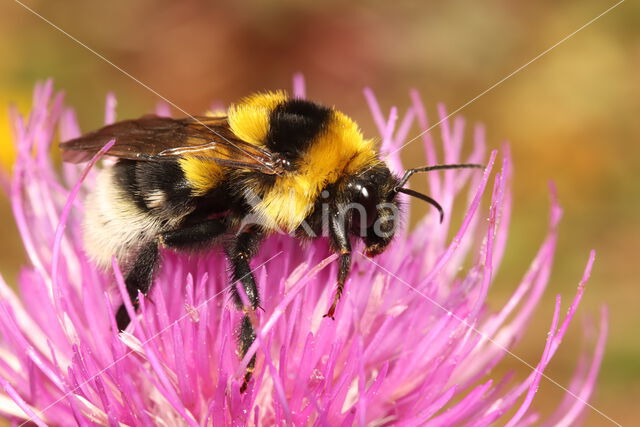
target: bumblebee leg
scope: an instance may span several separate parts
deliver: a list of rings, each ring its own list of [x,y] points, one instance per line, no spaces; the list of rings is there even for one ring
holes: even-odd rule
[[[146,295],[150,289],[153,281],[153,277],[158,265],[159,259],[158,242],[155,240],[143,247],[141,251],[138,253],[136,261],[126,277],[125,282],[128,294],[134,307],[137,308],[138,304],[138,293],[139,291]],[[116,322],[119,330],[123,330],[127,327],[131,320],[123,302],[116,313]]]
[[[254,311],[259,308],[260,300],[259,293],[249,262],[258,250],[259,245],[264,237],[264,232],[258,227],[248,227],[240,232],[234,241],[226,251],[231,265],[232,281],[231,292],[237,307],[245,313],[241,322],[238,340],[240,356],[244,357],[255,339],[256,335],[254,322],[255,316]],[[240,392],[245,391],[252,376],[256,359],[254,355],[248,363]],[[248,299],[250,306],[245,306],[236,285],[239,281]]]
[[[176,249],[196,249],[205,245],[228,230],[225,223],[212,219],[163,233],[155,240],[143,248],[136,260],[125,281],[129,296],[136,309],[138,305],[137,297],[139,291],[146,295],[149,291],[153,281],[153,277],[159,263],[158,243]],[[124,330],[130,322],[130,318],[123,303],[116,313],[116,322],[119,330]]]
[[[338,303],[343,293],[345,283],[351,268],[351,247],[346,230],[345,223],[338,215],[334,215],[330,221],[329,234],[330,243],[333,250],[339,253],[339,259],[338,278],[336,290],[332,304],[327,313],[323,316],[334,319],[334,314]]]
[[[245,314],[242,319],[241,324],[239,338],[239,346],[240,354],[244,357],[251,345],[255,341],[256,335],[255,328],[252,323],[249,315]],[[254,355],[247,365],[240,391],[242,393],[246,390],[251,379],[255,368],[256,356]]]
[[[175,249],[197,249],[211,243],[215,239],[228,230],[227,225],[222,221],[215,219],[210,219],[174,230],[168,231],[161,234],[160,238],[163,245]]]
[[[264,231],[258,227],[249,227],[239,232],[235,240],[226,250],[230,262],[232,271],[232,280],[234,285],[231,289],[235,304],[241,310],[258,309],[260,302],[260,298],[253,274],[252,274],[249,262],[257,251],[261,242],[264,238]],[[235,285],[238,281],[242,285],[251,306],[246,308]]]

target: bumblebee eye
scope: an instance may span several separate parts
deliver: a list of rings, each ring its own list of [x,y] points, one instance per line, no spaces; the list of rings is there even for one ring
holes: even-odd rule
[[[358,208],[354,214],[353,221],[353,225],[359,228],[362,224],[367,228],[371,227],[374,223],[377,217],[376,200],[376,196],[375,189],[368,186],[358,184],[354,186],[355,193],[354,198],[354,203],[362,207],[362,209]],[[361,218],[363,213],[365,218]]]

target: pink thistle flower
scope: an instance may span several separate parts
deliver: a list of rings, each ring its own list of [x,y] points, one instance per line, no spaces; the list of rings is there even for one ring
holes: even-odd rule
[[[80,135],[74,113],[48,83],[36,86],[31,114],[27,117],[12,115],[18,157],[11,177],[0,180],[8,195],[31,264],[19,276],[20,297],[0,278],[0,413],[17,423],[99,425],[273,425],[486,425],[500,420],[510,426],[531,424],[539,418],[532,404],[547,365],[557,351],[580,302],[595,255],[591,253],[577,291],[564,318],[558,295],[547,339],[537,365],[526,378],[498,377],[491,371],[522,336],[547,285],[554,254],[561,211],[552,192],[550,227],[533,262],[504,307],[492,311],[486,304],[487,293],[504,254],[511,207],[509,186],[512,168],[508,148],[487,158],[483,128],[475,128],[470,157],[461,159],[464,120],[449,120],[443,107],[439,108],[443,158],[437,158],[435,137],[428,131],[422,137],[427,164],[468,162],[487,164],[486,171],[452,170],[431,173],[425,183],[448,214],[459,204],[466,208],[462,223],[453,225],[449,214],[440,225],[436,213],[425,216],[412,231],[401,231],[386,252],[372,260],[358,256],[334,321],[323,317],[331,300],[336,267],[322,239],[301,250],[298,242],[287,236],[274,236],[264,244],[253,264],[263,298],[256,341],[242,362],[236,354],[235,332],[240,316],[227,296],[228,277],[224,257],[217,249],[193,258],[167,251],[152,294],[140,301],[140,314],[134,317],[129,332],[117,333],[112,314],[126,293],[117,264],[112,274],[98,271],[88,260],[81,243],[82,200],[92,189],[95,171],[65,163],[59,171],[50,157],[51,143]],[[579,419],[593,390],[602,358],[608,319],[603,308],[596,345],[578,365],[565,397],[546,423],[569,426]],[[394,107],[386,118],[371,91],[365,92],[382,140],[381,151],[395,173],[403,169],[397,152],[415,122],[423,131],[430,127],[419,96],[411,92],[412,107],[401,117]],[[252,355],[257,354],[256,372],[246,394],[239,391],[244,368]],[[108,96],[106,122],[115,120],[115,98]],[[488,213],[480,205],[485,191],[492,195]],[[304,84],[299,76],[295,82],[296,96],[304,95]]]

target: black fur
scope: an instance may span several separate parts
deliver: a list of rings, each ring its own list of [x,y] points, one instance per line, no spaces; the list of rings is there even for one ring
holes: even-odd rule
[[[114,175],[116,183],[123,191],[125,194],[130,195],[136,206],[140,209],[146,212],[149,210],[140,190],[139,183],[137,178],[136,169],[139,162],[133,160],[123,159],[119,159],[114,167]]]
[[[291,99],[279,104],[270,114],[270,126],[267,138],[266,145],[271,151],[284,154],[286,158],[294,163],[303,155],[318,135],[329,123],[332,113],[329,108],[301,99]]]
[[[191,187],[187,181],[182,170],[177,161],[172,160],[170,161],[154,162],[138,161],[136,165],[136,179],[139,191],[142,196],[151,194],[155,191],[160,190],[164,193],[167,203],[155,210],[162,211],[162,215],[178,215],[190,209],[194,204]]]
[[[228,231],[228,227],[227,222],[219,219],[209,219],[173,230],[162,233],[162,242],[168,247],[180,250],[194,250],[201,249],[210,245],[219,237],[223,234]]]
[[[156,210],[164,216],[178,215],[186,210],[190,209],[194,201],[190,187],[179,164],[174,160],[158,162],[139,161],[124,159],[119,159],[114,168],[116,182],[125,193],[131,196],[137,207],[145,212]],[[144,196],[158,190],[164,193],[167,203],[160,207],[153,208],[148,205]]]

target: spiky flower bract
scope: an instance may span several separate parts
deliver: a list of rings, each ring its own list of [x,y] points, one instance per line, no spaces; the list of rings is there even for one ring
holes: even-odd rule
[[[547,285],[555,249],[560,210],[553,196],[549,229],[532,264],[504,307],[492,311],[485,300],[505,250],[511,203],[509,187],[512,167],[507,149],[487,155],[482,127],[475,128],[469,158],[461,158],[464,124],[461,119],[449,120],[440,107],[442,151],[429,131],[422,136],[427,164],[467,162],[487,164],[486,171],[450,170],[415,179],[413,185],[424,185],[449,213],[457,206],[465,211],[460,223],[454,225],[449,214],[441,225],[434,214],[427,215],[411,230],[400,231],[391,246],[375,259],[358,256],[334,321],[323,317],[332,296],[336,264],[322,238],[302,248],[293,237],[275,235],[266,241],[252,265],[264,299],[258,316],[258,339],[242,362],[236,352],[236,327],[241,316],[228,299],[228,274],[223,255],[217,248],[193,257],[164,251],[162,267],[150,296],[140,300],[140,309],[127,332],[118,333],[112,315],[125,294],[122,275],[116,263],[110,272],[99,272],[89,261],[82,248],[83,199],[92,190],[96,168],[65,164],[61,168],[51,159],[52,143],[80,135],[75,116],[49,82],[36,86],[31,113],[26,118],[15,113],[12,119],[18,156],[11,175],[2,179],[30,262],[18,278],[19,296],[0,279],[0,380],[4,391],[0,396],[0,413],[18,423],[28,420],[39,425],[347,425],[487,425],[500,420],[508,425],[526,425],[538,419],[533,403],[546,366],[557,351],[578,306],[593,262],[592,254],[566,316],[562,317],[559,296],[540,360],[526,378],[498,377],[492,372],[522,335]],[[603,352],[607,321],[603,311],[597,343],[577,367],[565,397],[547,423],[567,426],[578,420],[593,390]],[[397,174],[403,169],[397,152],[415,122],[422,131],[430,127],[420,97],[412,91],[410,110],[401,118],[394,107],[389,117],[383,115],[371,91],[365,93],[381,136],[381,154]],[[239,391],[243,370],[252,354],[257,354],[256,372],[246,394]],[[108,96],[106,122],[115,120],[115,98]],[[484,193],[491,193],[488,211],[480,204]],[[304,86],[298,77],[294,92],[304,97]]]

